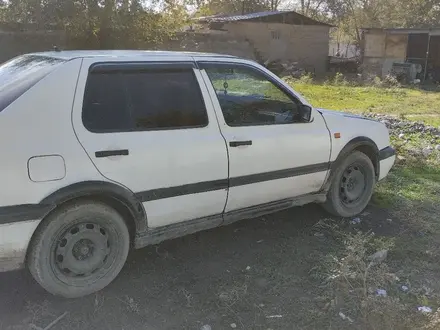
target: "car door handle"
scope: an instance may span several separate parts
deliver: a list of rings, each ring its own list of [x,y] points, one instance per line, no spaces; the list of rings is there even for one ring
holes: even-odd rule
[[[119,150],[108,150],[96,151],[95,153],[95,157],[100,158],[115,156],[125,156],[129,155],[129,150],[127,149],[121,149]]]
[[[246,140],[248,141],[233,141],[229,142],[230,147],[247,146],[248,146],[252,145],[252,141],[250,140]]]

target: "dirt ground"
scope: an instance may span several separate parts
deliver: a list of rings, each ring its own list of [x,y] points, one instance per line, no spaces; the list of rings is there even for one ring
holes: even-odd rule
[[[338,329],[339,318],[323,311],[320,284],[311,274],[322,256],[326,254],[332,239],[315,231],[314,224],[328,215],[317,206],[309,205],[203,232],[132,252],[126,265],[117,279],[103,291],[81,299],[67,300],[51,296],[38,286],[26,270],[0,274],[0,329],[44,329],[53,321],[66,312],[68,313],[49,329],[149,329],[270,329]],[[369,207],[369,216],[362,217],[362,224],[381,223],[388,215],[381,210]]]

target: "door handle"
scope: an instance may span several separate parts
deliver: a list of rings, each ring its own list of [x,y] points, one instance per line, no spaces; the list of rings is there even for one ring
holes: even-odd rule
[[[114,156],[125,156],[129,155],[129,150],[127,149],[122,149],[118,150],[108,150],[96,151],[95,153],[95,157],[98,158],[102,158]]]
[[[252,145],[252,141],[250,140],[246,140],[248,141],[233,141],[229,142],[230,147],[247,146],[248,146]]]

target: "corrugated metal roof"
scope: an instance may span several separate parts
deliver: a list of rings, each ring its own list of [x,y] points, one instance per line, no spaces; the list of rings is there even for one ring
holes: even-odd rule
[[[364,28],[361,30],[368,32],[372,32],[377,31],[381,32],[383,31],[388,32],[394,34],[411,34],[428,33],[432,35],[439,35],[440,33],[440,27],[434,27],[430,28]]]
[[[262,12],[250,13],[241,15],[223,16],[218,15],[202,17],[198,18],[197,20],[201,21],[218,22],[226,22],[237,21],[253,19],[257,18],[264,17],[281,14],[285,13],[289,13],[290,12],[282,11],[266,11]]]

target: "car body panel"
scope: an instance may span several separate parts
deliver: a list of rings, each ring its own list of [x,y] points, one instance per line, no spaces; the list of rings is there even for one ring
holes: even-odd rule
[[[222,213],[226,202],[227,192],[227,185],[210,191],[191,190],[192,194],[180,193],[177,187],[206,182],[214,182],[228,179],[228,159],[225,143],[220,133],[216,118],[212,108],[211,101],[203,84],[200,84],[208,115],[209,124],[205,127],[182,129],[126,132],[102,133],[91,132],[85,128],[81,118],[85,87],[90,67],[97,63],[119,62],[120,58],[104,57],[83,59],[83,65],[79,78],[73,110],[73,123],[78,139],[99,171],[105,178],[125,186],[139,196],[148,215],[148,226],[157,227],[205,216]],[[187,62],[189,58],[180,56],[169,56],[165,59],[160,56],[150,56],[147,62],[160,64]],[[129,149],[129,155],[97,158],[95,151]],[[153,193],[165,188],[169,188],[167,196],[163,198],[148,197],[148,192]],[[141,57],[125,57],[124,62],[143,62]],[[200,71],[194,70],[195,77],[200,80]]]
[[[312,108],[312,123],[232,128],[226,125],[214,90],[205,72],[195,66],[194,70],[208,114],[209,124],[204,128],[103,134],[89,132],[83,125],[81,115],[86,81],[90,65],[99,62],[227,62],[245,64],[262,71],[302,103],[311,105],[285,82],[255,62],[230,56],[191,53],[125,51],[43,52],[41,55],[62,58],[67,60],[0,112],[0,131],[5,138],[0,139],[0,149],[4,155],[8,155],[8,161],[0,164],[0,271],[16,269],[24,264],[27,248],[34,232],[43,218],[59,205],[73,199],[100,193],[125,203],[136,221],[136,247],[207,228],[309,202],[323,202],[325,198],[325,183],[329,176],[329,169],[349,143],[359,138],[374,142],[378,154],[387,156],[378,160],[379,169],[378,180],[382,179],[387,175],[395,160],[394,150],[386,151],[390,143],[387,129],[383,124],[348,114]],[[130,161],[123,157],[96,158],[94,152],[130,148]],[[56,172],[28,164],[40,157],[44,159],[57,159]],[[256,142],[250,147],[230,148],[228,142],[249,138]],[[59,160],[64,160],[64,172]]]

